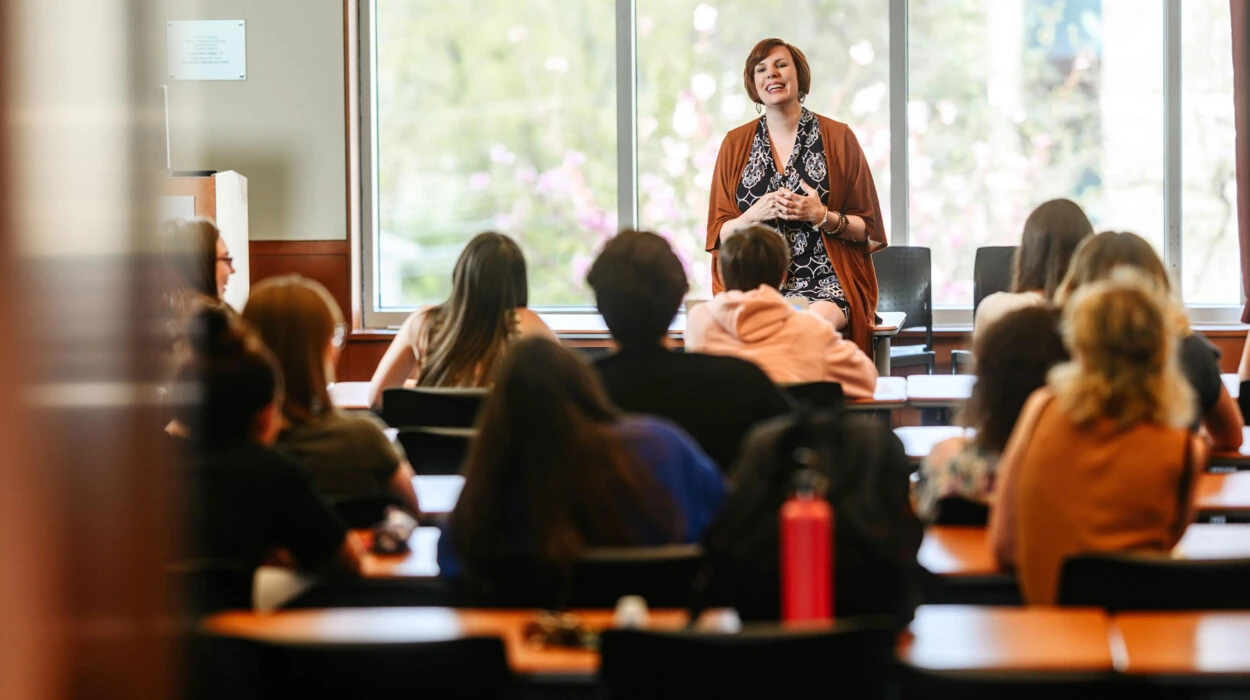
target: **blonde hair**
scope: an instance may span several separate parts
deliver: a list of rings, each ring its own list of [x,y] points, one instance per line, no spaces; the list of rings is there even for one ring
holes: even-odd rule
[[[1191,334],[1188,318],[1174,293],[1174,288],[1166,269],[1151,245],[1146,240],[1131,232],[1105,231],[1084,239],[1076,248],[1065,276],[1054,296],[1055,305],[1063,307],[1082,286],[1108,279],[1117,268],[1131,268],[1140,272],[1139,281],[1147,284],[1168,302],[1166,310],[1169,325],[1178,336],[1183,338]]]
[[[337,304],[325,287],[313,280],[297,275],[288,275],[265,280],[253,288],[243,312],[243,318],[254,327],[276,358],[286,380],[286,399],[283,411],[288,421],[296,425],[307,423],[332,407],[327,386],[334,381],[333,370],[326,362],[325,351],[344,319]]]
[[[1145,421],[1179,427],[1188,427],[1193,417],[1193,392],[1177,365],[1177,339],[1168,322],[1170,301],[1159,293],[1156,285],[1140,272],[1127,268],[1115,269],[1108,280],[1082,286],[1065,305],[1061,325],[1064,339],[1074,359],[1056,367],[1048,375],[1048,383],[1067,416],[1080,426],[1102,418],[1113,420],[1123,429]]]

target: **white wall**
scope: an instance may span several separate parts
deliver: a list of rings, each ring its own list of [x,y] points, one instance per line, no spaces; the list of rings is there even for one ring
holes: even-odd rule
[[[247,23],[247,79],[243,81],[169,82],[172,166],[174,170],[235,170],[247,177],[250,203],[249,224],[251,240],[343,240],[347,233],[343,1],[337,0],[173,0],[163,20],[209,19],[244,19]],[[164,52],[163,21],[160,45]]]

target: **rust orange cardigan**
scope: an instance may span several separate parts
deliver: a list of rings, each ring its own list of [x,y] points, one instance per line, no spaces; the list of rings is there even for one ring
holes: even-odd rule
[[[826,234],[822,236],[827,254],[844,290],[852,312],[848,328],[850,338],[865,352],[872,356],[871,334],[878,294],[875,272],[870,255],[888,245],[875,186],[866,160],[855,136],[846,124],[817,115],[829,170],[830,192],[826,203],[830,210],[861,217],[866,222],[867,236],[865,242],[848,242]],[[754,120],[729,132],[722,143],[713,172],[705,249],[712,254],[712,277],[714,294],[725,290],[716,262],[720,234],[723,224],[742,215],[737,205],[736,192],[742,172],[748,159],[758,121]]]

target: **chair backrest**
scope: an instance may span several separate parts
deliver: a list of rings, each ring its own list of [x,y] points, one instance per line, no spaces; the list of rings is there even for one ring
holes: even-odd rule
[[[828,697],[873,699],[887,697],[889,669],[894,657],[895,631],[884,623],[843,621],[830,630],[803,631],[786,629],[774,625],[750,626],[735,634],[690,631],[662,632],[627,629],[605,630],[600,639],[601,654],[600,683],[613,700],[709,697]]]
[[[343,644],[247,642],[256,675],[249,689],[261,692],[257,697],[324,698],[444,697],[504,698],[511,679],[503,642],[499,637],[467,637],[460,639],[424,642]]]
[[[491,562],[488,581],[472,589],[462,586],[461,595],[463,604],[482,607],[612,608],[622,596],[640,595],[653,607],[687,607],[691,603],[695,580],[700,570],[703,550],[697,545],[670,545],[666,546],[595,548],[586,550],[571,571],[560,571],[527,553],[499,555]]]
[[[984,298],[996,292],[1010,291],[1014,272],[1014,258],[1019,246],[988,246],[977,248],[974,261],[973,288],[974,316],[976,309]]]
[[[932,273],[930,248],[921,247],[890,246],[872,256],[878,284],[878,311],[903,311],[906,315],[906,328],[924,327],[926,333],[925,348],[932,348]]]
[[[934,524],[939,525],[984,526],[988,524],[988,506],[982,503],[974,502],[958,496],[949,496],[938,499]]]
[[[1179,560],[1160,555],[1105,553],[1079,555],[1066,559],[1062,570],[1058,598],[1060,605],[1099,606],[1111,611],[1139,610],[1250,609],[1250,559],[1224,560]]]
[[[488,390],[483,388],[431,388],[422,387],[413,389],[401,388],[388,389],[383,392],[382,418],[391,426],[396,428],[415,427],[435,427],[468,428],[473,426]]]
[[[418,428],[403,428],[398,431],[397,437],[416,475],[444,475],[459,474],[473,437],[473,430],[467,429]]]
[[[836,382],[810,382],[806,383],[782,385],[780,388],[794,401],[813,409],[841,409],[844,405],[844,395],[842,385]]]

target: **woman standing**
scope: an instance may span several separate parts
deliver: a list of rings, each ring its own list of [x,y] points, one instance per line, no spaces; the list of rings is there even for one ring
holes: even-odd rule
[[[830,319],[839,330],[846,329],[854,342],[871,354],[871,328],[875,315],[878,288],[870,254],[887,246],[878,199],[867,161],[849,126],[816,114],[802,106],[811,86],[810,70],[803,52],[778,38],[761,40],[751,51],[744,68],[744,84],[749,98],[763,109],[761,118],[730,131],[723,142],[716,163],[710,197],[706,249],[716,257],[721,238],[761,222],[777,229],[790,245],[791,261],[782,294],[807,297],[813,310]],[[724,288],[713,260],[713,291],[719,293]]]

